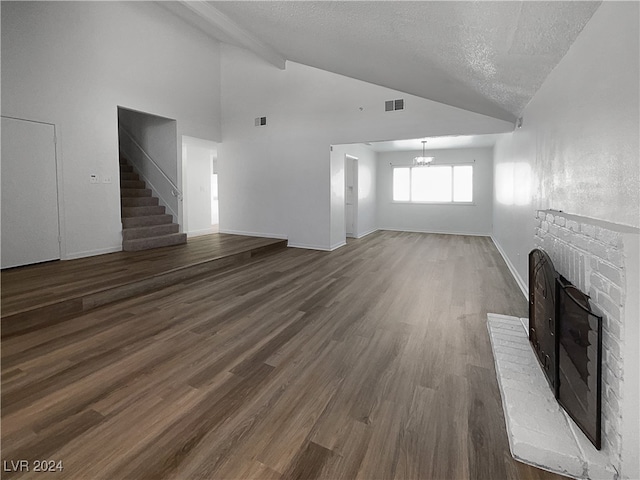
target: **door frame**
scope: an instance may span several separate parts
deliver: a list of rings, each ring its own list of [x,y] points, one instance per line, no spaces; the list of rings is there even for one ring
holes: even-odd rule
[[[209,140],[204,138],[181,135],[182,149],[182,183],[183,199],[182,203],[183,209],[183,231],[190,237],[215,233],[219,232],[219,223],[216,229],[211,222],[211,215],[212,201],[211,192],[213,159],[211,155],[215,154],[216,159],[220,142]],[[206,207],[209,209],[209,221],[207,227],[200,225],[200,228],[195,231],[189,220],[190,212],[201,208],[201,205],[192,205],[193,195],[195,191],[190,181],[190,177],[188,173],[190,162],[193,162],[193,158],[189,158],[189,147],[194,147],[204,151],[208,151],[207,166],[209,193]],[[204,165],[204,156],[199,156],[197,160],[201,167]],[[219,214],[219,202],[218,204],[218,216]]]

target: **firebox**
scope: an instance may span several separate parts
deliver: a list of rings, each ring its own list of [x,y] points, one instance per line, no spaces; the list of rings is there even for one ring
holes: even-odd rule
[[[559,403],[594,445],[597,449],[601,449],[601,367],[602,345],[602,317],[595,314],[590,307],[589,297],[556,272],[551,259],[544,250],[536,248],[529,255],[529,340],[550,386]]]

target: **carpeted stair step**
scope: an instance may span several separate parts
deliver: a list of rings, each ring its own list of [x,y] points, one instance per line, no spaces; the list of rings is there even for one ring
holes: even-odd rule
[[[121,197],[121,207],[131,207],[152,206],[156,206],[160,203],[158,198],[149,196],[150,197]]]
[[[136,173],[130,172],[121,172],[120,175],[120,180],[140,180],[139,177],[140,176]]]
[[[175,245],[187,243],[186,242],[187,237],[185,233],[175,233],[173,234],[153,237],[128,240],[123,240],[123,251],[136,251]]]
[[[151,215],[134,217],[122,218],[122,224],[124,229],[156,225],[170,224],[174,221],[172,215],[168,214],[164,214],[162,215]]]
[[[146,186],[144,181],[136,180],[121,180],[120,185],[122,189],[133,189],[137,188],[144,189]]]
[[[158,198],[154,196],[152,190],[147,188],[145,182],[140,180],[138,174],[134,172],[134,168],[124,157],[120,157],[120,183],[123,247],[123,251],[137,251],[182,244],[186,243],[186,234],[179,232],[179,225],[173,223],[173,215],[165,214],[165,206],[160,206]]]
[[[121,187],[121,197],[123,198],[138,197],[149,197],[152,195],[152,191],[149,189],[142,189],[138,188],[134,189],[122,189]]]
[[[143,238],[156,237],[180,232],[179,231],[179,225],[174,223],[168,223],[170,224],[155,225],[133,228],[127,228],[123,229],[123,240],[129,240]]]
[[[121,207],[121,217],[133,217],[153,215],[160,215],[165,213],[165,206],[140,206],[136,207]]]

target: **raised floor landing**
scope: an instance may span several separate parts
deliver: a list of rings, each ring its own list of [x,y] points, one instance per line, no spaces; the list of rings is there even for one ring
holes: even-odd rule
[[[223,234],[212,234],[189,239],[185,244],[137,252],[119,252],[73,260],[51,262],[10,269],[1,272],[2,338],[69,315],[78,314],[111,302],[143,293],[192,277],[197,276],[249,260],[255,256],[286,248],[286,240]]]

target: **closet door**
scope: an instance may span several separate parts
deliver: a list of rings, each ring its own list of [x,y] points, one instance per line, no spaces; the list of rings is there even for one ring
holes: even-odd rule
[[[24,265],[46,261],[60,259],[58,192],[54,125],[24,120],[2,117],[1,132],[1,267],[5,268]]]

